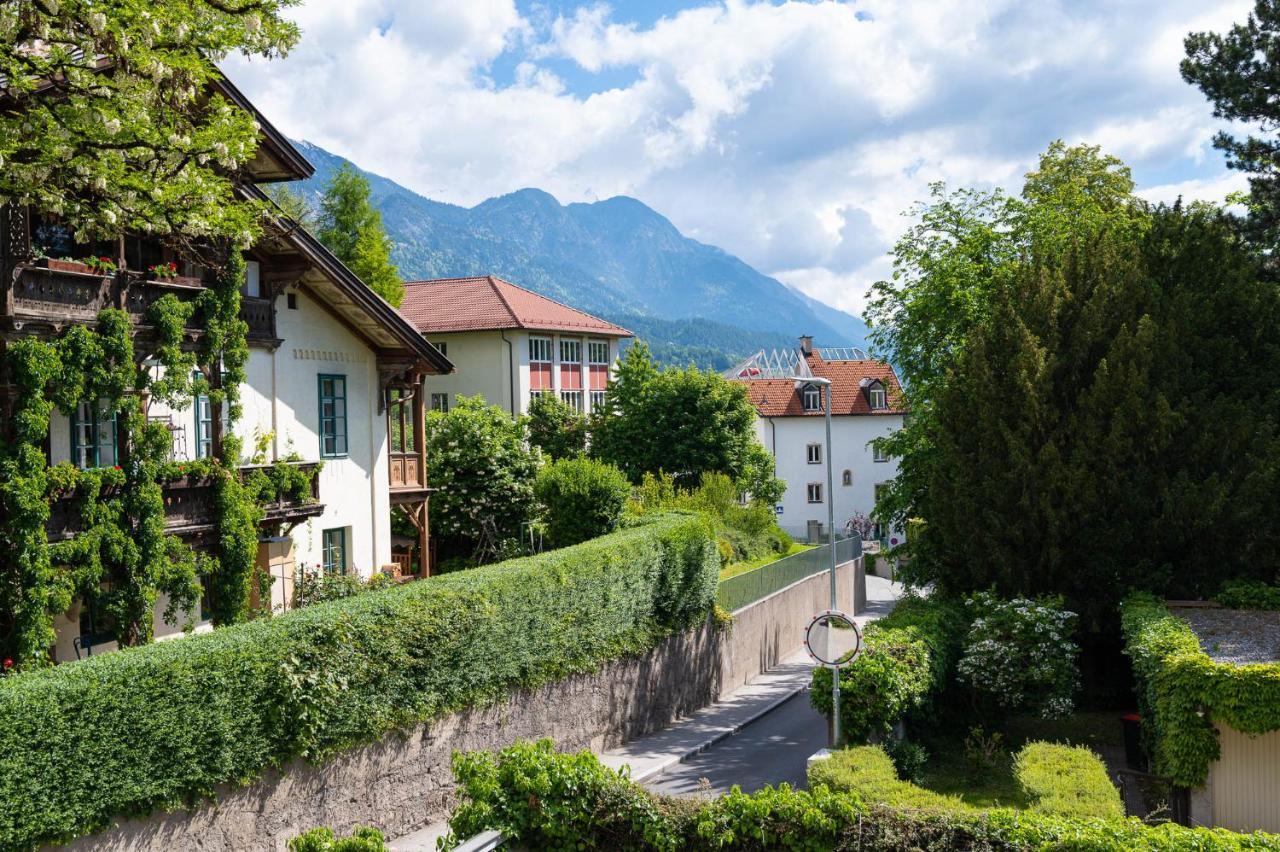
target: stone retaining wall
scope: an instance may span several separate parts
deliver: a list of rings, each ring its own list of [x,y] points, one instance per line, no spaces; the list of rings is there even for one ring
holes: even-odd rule
[[[664,727],[748,681],[800,648],[809,618],[829,605],[829,578],[824,572],[796,583],[735,613],[733,626],[720,632],[709,624],[670,638],[643,656],[607,664],[596,673],[571,677],[533,690],[516,693],[500,704],[464,711],[357,748],[316,767],[297,760],[282,772],[271,772],[250,786],[221,789],[217,801],[186,811],[157,814],[147,818],[123,821],[110,829],[62,847],[73,851],[116,850],[120,852],[284,850],[287,840],[318,824],[344,832],[359,824],[374,825],[392,837],[412,832],[446,815],[455,798],[449,760],[454,750],[499,749],[519,739],[553,738],[561,749],[602,751]],[[860,560],[840,567],[838,589],[841,606],[851,608],[865,583]]]

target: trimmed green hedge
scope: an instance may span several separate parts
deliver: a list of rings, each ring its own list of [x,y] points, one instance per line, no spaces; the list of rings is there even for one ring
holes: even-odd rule
[[[869,805],[885,805],[890,807],[934,811],[955,811],[972,810],[971,806],[957,796],[942,794],[900,779],[892,760],[882,747],[865,745],[841,749],[832,753],[827,759],[814,762],[810,765],[807,776],[810,787],[824,785],[837,792],[856,794],[861,801]]]
[[[593,670],[608,660],[644,651],[666,634],[696,625],[712,608],[720,560],[706,522],[692,516],[669,516],[572,547],[297,610],[281,616],[0,680],[0,848],[9,850],[62,841],[103,828],[112,818],[179,806],[212,793],[220,783],[246,783],[298,756],[316,760],[400,728],[571,674]]]
[[[1073,819],[1007,809],[948,812],[872,806],[853,793],[839,793],[822,784],[805,793],[784,785],[748,795],[736,790],[714,800],[673,800],[650,794],[619,773],[602,766],[592,753],[556,754],[549,740],[537,744],[520,743],[497,754],[477,753],[454,756],[463,802],[450,821],[454,842],[493,828],[533,849],[686,852],[718,850],[810,850],[814,852],[943,849],[1020,850],[1043,849],[1184,852],[1235,852],[1239,850],[1280,850],[1280,835],[1243,835],[1220,829],[1192,829],[1170,824],[1151,827],[1138,820]]]
[[[1145,735],[1152,752],[1154,769],[1182,786],[1199,787],[1205,783],[1211,763],[1221,754],[1213,722],[1224,723],[1244,733],[1257,734],[1280,730],[1280,664],[1236,665],[1214,662],[1201,648],[1198,640],[1186,622],[1171,613],[1158,599],[1146,594],[1133,596],[1122,606],[1122,625],[1126,653],[1132,659]]]
[[[1025,745],[1014,758],[1014,772],[1030,803],[1029,808],[1034,811],[1068,817],[1119,819],[1124,817],[1124,808],[1119,791],[1112,782],[1101,759],[1089,748],[1042,742],[1033,742]]]
[[[863,743],[873,734],[886,735],[898,721],[911,712],[923,709],[944,686],[958,654],[966,624],[963,608],[956,603],[934,598],[911,597],[901,600],[889,615],[868,625],[865,629],[862,653],[856,661],[841,671],[841,725],[847,743]],[[828,668],[815,668],[811,688],[811,703],[819,712],[829,715],[831,710],[831,673]]]

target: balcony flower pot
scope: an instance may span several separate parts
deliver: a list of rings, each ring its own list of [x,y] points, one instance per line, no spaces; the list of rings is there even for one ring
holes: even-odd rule
[[[44,257],[34,260],[34,266],[47,269],[51,271],[66,272],[85,274],[95,274],[88,265],[80,261],[64,260]]]

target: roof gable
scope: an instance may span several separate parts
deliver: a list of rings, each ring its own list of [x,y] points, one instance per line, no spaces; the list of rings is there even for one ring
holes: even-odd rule
[[[870,358],[825,361],[816,350],[802,356],[811,375],[831,380],[832,416],[905,414],[907,409],[901,386],[891,366]],[[808,411],[804,410],[802,393],[806,385],[803,380],[776,378],[752,378],[746,374],[732,377],[745,386],[750,400],[762,417],[797,416],[824,416],[823,410]],[[871,409],[867,390],[878,383],[885,388],[887,408]]]

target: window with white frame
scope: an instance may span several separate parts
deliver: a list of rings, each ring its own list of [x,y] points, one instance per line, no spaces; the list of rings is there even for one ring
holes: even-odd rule
[[[868,394],[869,406],[872,410],[881,410],[887,408],[887,397],[885,387],[877,385],[869,388]]]
[[[812,443],[807,445],[806,452],[808,464],[822,464],[822,445],[817,443]]]
[[[552,363],[552,339],[544,337],[530,337],[529,342],[529,359],[530,363]]]
[[[821,483],[814,482],[807,485],[807,502],[813,504],[823,502],[823,487]]]
[[[560,395],[562,401],[580,413],[583,412],[583,390],[561,390]]]
[[[440,354],[447,357],[448,351],[448,346],[447,341],[436,341],[431,344],[438,350]]]
[[[802,397],[803,407],[805,411],[821,411],[821,388],[810,385],[804,387]]]
[[[432,393],[430,397],[430,410],[446,413],[450,410],[448,393]]]
[[[582,341],[577,339],[560,339],[560,359],[563,364],[581,364],[582,358]]]
[[[608,341],[596,340],[588,340],[588,363],[592,365],[602,365],[607,366],[609,363],[609,345]]]
[[[606,392],[603,390],[593,390],[590,391],[590,406],[592,411],[602,410],[605,404]]]
[[[877,443],[873,443],[873,458],[874,462],[880,463],[889,461],[889,454]]]

